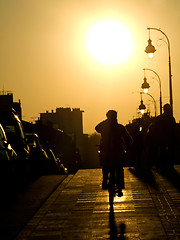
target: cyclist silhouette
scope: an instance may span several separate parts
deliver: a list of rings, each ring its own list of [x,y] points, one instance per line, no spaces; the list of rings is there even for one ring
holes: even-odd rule
[[[118,196],[123,196],[122,189],[124,189],[124,173],[123,164],[126,151],[130,146],[132,143],[132,138],[127,130],[123,125],[118,123],[117,120],[117,112],[113,110],[110,110],[106,113],[107,119],[99,123],[95,128],[96,131],[101,134],[100,151],[100,163],[102,167],[103,177],[102,185],[102,189],[107,189],[108,187],[108,174],[110,171],[114,178],[116,174],[117,181],[116,186],[118,190]]]

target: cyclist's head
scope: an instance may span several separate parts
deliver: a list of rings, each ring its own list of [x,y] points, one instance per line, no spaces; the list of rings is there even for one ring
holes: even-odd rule
[[[106,114],[107,118],[111,120],[117,120],[117,112],[114,110],[109,110]]]

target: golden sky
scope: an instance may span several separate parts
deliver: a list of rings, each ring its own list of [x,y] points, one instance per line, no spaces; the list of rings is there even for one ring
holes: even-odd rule
[[[143,68],[150,68],[157,72],[160,77],[162,86],[163,104],[169,102],[169,77],[167,44],[163,41],[157,41],[164,36],[159,31],[151,31],[152,42],[157,50],[153,59],[148,59],[144,51],[149,35],[146,27],[159,28],[166,33],[170,41],[173,82],[174,115],[178,123],[180,119],[180,69],[179,65],[180,53],[180,30],[179,26],[180,20],[180,0],[130,0],[124,1],[114,0],[17,0],[0,0],[0,44],[1,48],[0,59],[1,68],[0,75],[0,90],[12,91],[14,95],[14,101],[21,99],[24,120],[32,121],[32,117],[38,118],[41,112],[54,110],[58,107],[64,107],[79,108],[84,111],[84,133],[93,133],[95,125],[105,118],[106,110],[113,109],[118,111],[119,122],[126,124],[134,118],[138,116],[137,109],[140,103],[140,93],[144,75]],[[131,53],[127,59],[114,65],[105,65],[96,59],[89,53],[87,45],[87,35],[92,26],[106,20],[116,21],[125,27],[131,35],[133,44]],[[149,92],[156,101],[158,115],[159,113],[159,86],[155,75],[147,71],[146,76],[151,86]],[[143,99],[153,116],[154,114],[154,106],[151,98],[143,95]]]

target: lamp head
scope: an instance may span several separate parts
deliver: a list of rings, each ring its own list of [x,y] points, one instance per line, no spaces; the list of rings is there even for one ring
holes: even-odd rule
[[[144,91],[144,93],[147,93],[149,88],[150,88],[150,86],[148,82],[147,83],[147,79],[148,78],[144,77],[144,81],[142,85],[141,86],[141,87]]]
[[[141,102],[139,106],[139,110],[140,110],[143,115],[146,108],[147,107],[143,104],[143,100],[141,100]]]
[[[154,46],[152,45],[152,41],[149,37],[147,48],[146,46],[145,51],[147,53],[149,58],[153,58],[153,55],[156,50]]]

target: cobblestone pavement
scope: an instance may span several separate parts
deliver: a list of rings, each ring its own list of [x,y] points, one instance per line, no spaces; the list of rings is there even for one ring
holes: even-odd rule
[[[144,181],[136,175],[134,169],[125,168],[125,188],[123,191],[124,195],[120,198],[116,197],[114,203],[114,213],[110,213],[110,208],[108,202],[108,191],[102,190],[101,187],[102,176],[101,169],[92,169],[80,170],[73,176],[69,176],[63,181],[19,234],[16,240],[102,240],[108,239],[113,240],[117,239],[122,240],[153,240],[180,239],[180,193],[178,187],[161,175],[154,171],[152,176],[145,178],[152,181]],[[180,173],[180,166],[176,166],[176,170]]]

